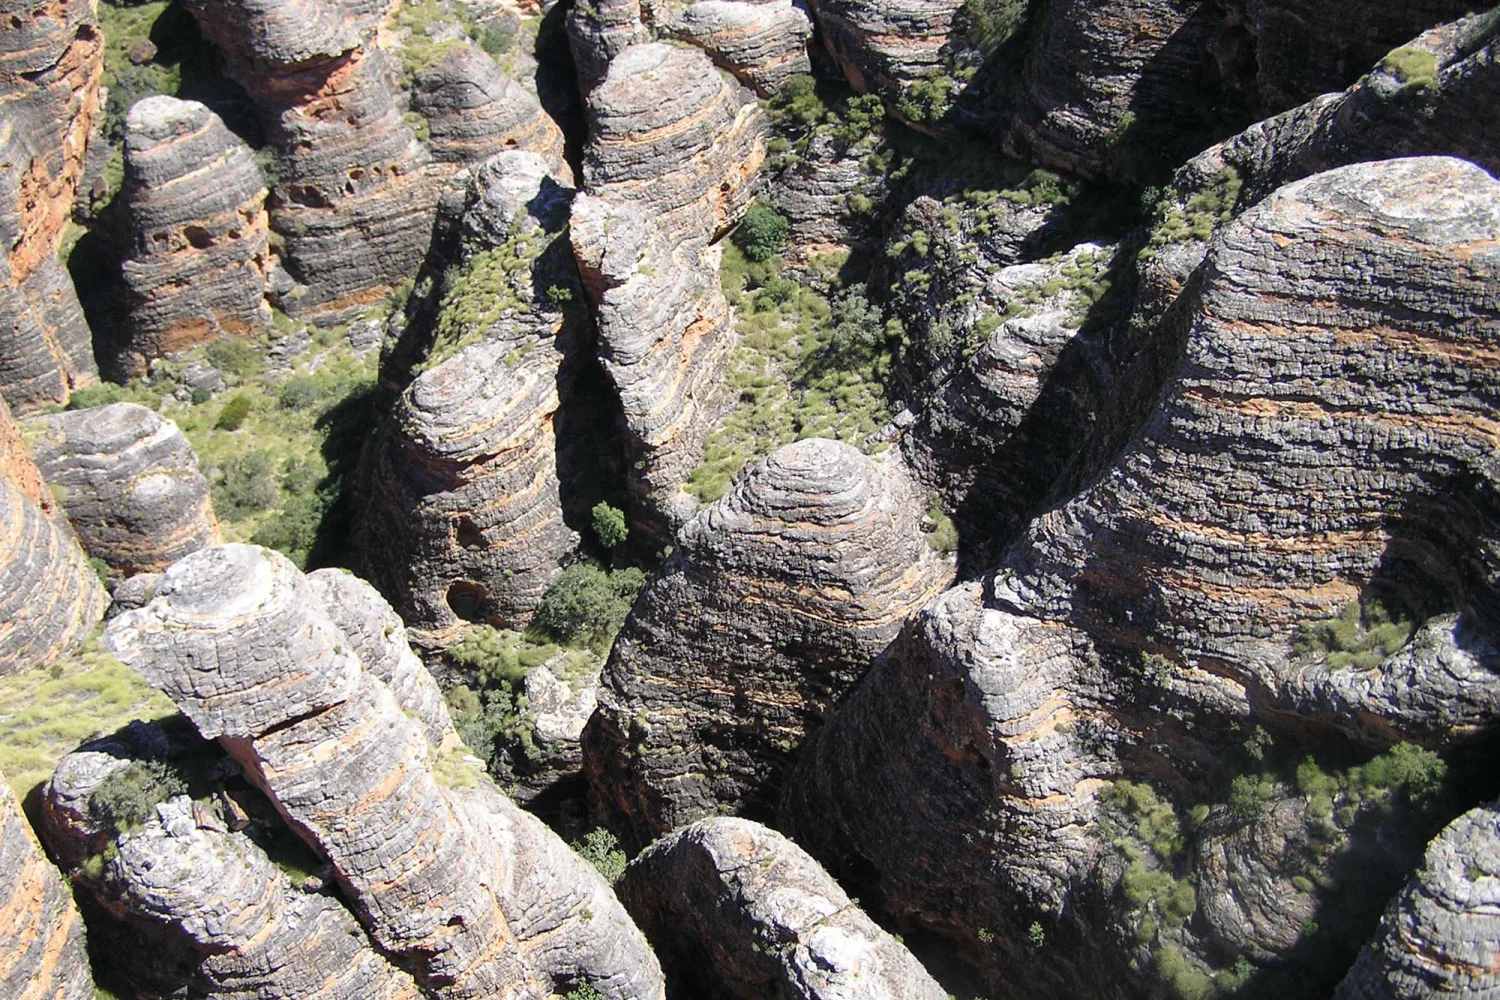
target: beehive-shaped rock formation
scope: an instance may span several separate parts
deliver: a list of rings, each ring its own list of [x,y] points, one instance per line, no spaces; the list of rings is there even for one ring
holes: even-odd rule
[[[429,145],[436,160],[473,165],[507,149],[531,151],[544,157],[553,176],[571,180],[571,170],[563,160],[564,140],[561,130],[544,112],[537,98],[504,74],[492,58],[477,46],[461,45],[452,49],[434,66],[416,75],[411,107],[426,118],[430,127]]]
[[[586,94],[604,80],[612,60],[628,47],[649,40],[649,34],[641,20],[642,12],[639,0],[601,0],[601,2],[575,5],[568,11],[567,32],[581,91]]]
[[[596,310],[600,358],[620,397],[631,462],[626,478],[635,502],[631,521],[663,545],[696,508],[691,498],[679,490],[702,457],[705,440],[728,403],[722,385],[736,337],[717,273],[721,251],[692,241],[674,242],[645,205],[581,196],[574,201],[570,233],[583,284]]]
[[[205,738],[217,738],[309,845],[328,859],[367,932],[382,951],[410,967],[420,986],[438,997],[499,996],[542,999],[568,984],[587,983],[611,1000],[663,997],[662,976],[649,948],[600,876],[536,820],[516,808],[480,773],[450,758],[435,766],[423,727],[408,717],[391,690],[362,665],[355,646],[322,608],[312,585],[283,557],[251,546],[229,545],[198,552],[168,569],[150,606],[118,617],[106,632],[106,645],[175,700]]]
[[[127,116],[125,141],[126,199],[129,214],[130,248],[122,270],[131,299],[121,369],[140,375],[149,360],[221,336],[251,336],[269,327],[270,310],[265,298],[269,262],[265,180],[248,147],[201,103],[154,95],[136,103]]]
[[[91,1000],[96,995],[85,949],[83,921],[63,880],[44,854],[7,782],[0,776],[0,918],[0,990],[12,1000]]]
[[[874,462],[846,444],[809,438],[781,448],[742,475],[726,496],[700,513],[679,532],[673,559],[643,593],[620,635],[601,681],[599,710],[586,733],[586,766],[595,795],[629,820],[641,840],[707,814],[733,811],[766,814],[774,805],[777,781],[790,756],[900,629],[906,618],[948,583],[952,567],[931,549],[920,529],[924,509],[898,459]]]
[[[716,818],[692,824],[661,839],[631,863],[621,883],[621,896],[655,945],[674,983],[744,1000],[775,996],[796,1000],[844,997],[871,1000],[942,1000],[948,995],[899,941],[876,925],[809,855],[779,833],[744,819]]]
[[[40,666],[81,642],[100,619],[108,600],[101,582],[70,529],[45,512],[8,480],[0,480],[0,675]]]
[[[762,96],[774,95],[790,76],[811,71],[807,49],[812,27],[802,9],[786,0],[698,0],[683,8],[666,26],[669,32],[704,49],[715,62]]]
[[[912,85],[943,70],[943,53],[963,41],[954,37],[954,17],[964,5],[958,0],[940,0],[934,3],[892,3],[887,0],[819,0],[814,6],[824,45],[855,89],[861,93],[884,91],[896,96]]]
[[[731,229],[749,203],[753,180],[764,158],[768,121],[751,95],[715,67],[703,52],[662,43],[634,45],[615,58],[604,81],[588,96],[589,138],[584,161],[584,190],[613,203],[628,201],[643,205],[672,240],[709,240]]]
[[[278,305],[290,313],[334,323],[373,303],[415,273],[428,246],[439,194],[440,173],[400,113],[391,66],[372,39],[383,9],[347,7],[321,0],[194,0],[188,5],[204,34],[225,57],[230,72],[252,97],[277,158],[270,224],[285,239],[281,262],[297,286],[279,296]]]
[[[1180,361],[1156,411],[1108,471],[1075,498],[1033,522],[992,577],[945,593],[845,702],[802,761],[782,816],[795,836],[825,862],[873,864],[887,902],[946,934],[971,939],[976,927],[1001,927],[1018,905],[1056,914],[1089,885],[1108,846],[1095,833],[1099,793],[1109,779],[1181,763],[1180,780],[1191,780],[1193,760],[1221,752],[1226,735],[1214,727],[1181,728],[1152,706],[1236,721],[1292,709],[1300,722],[1380,748],[1401,737],[1439,741],[1461,738],[1493,720],[1500,696],[1494,663],[1495,596],[1488,558],[1500,521],[1493,499],[1491,403],[1500,381],[1491,345],[1500,315],[1495,276],[1500,264],[1500,183],[1456,159],[1415,159],[1349,166],[1287,186],[1222,230],[1209,254]],[[1363,596],[1445,607],[1403,646],[1354,669],[1330,665],[1328,655],[1291,649],[1299,623],[1332,617]]]
[[[1489,998],[1500,991],[1500,974],[1494,959],[1500,940],[1500,811],[1494,805],[1474,809],[1452,822],[1429,846],[1423,864],[1387,909],[1375,940],[1364,950],[1335,995],[1336,1000],[1436,1000],[1443,997]]]
[[[90,3],[80,0],[52,4],[17,0],[0,12],[0,194],[0,382],[0,392],[17,412],[66,399],[70,388],[92,382],[96,376],[89,332],[71,280],[56,256],[82,168],[86,140],[98,109],[104,45]]]
[[[197,458],[184,435],[173,422],[138,404],[118,403],[33,419],[35,456],[48,482],[60,491],[64,509],[86,551],[120,576],[160,571],[187,554],[221,541],[205,477],[199,472]]]

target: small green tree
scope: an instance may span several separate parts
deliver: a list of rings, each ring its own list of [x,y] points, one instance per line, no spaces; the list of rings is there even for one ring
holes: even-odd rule
[[[751,261],[765,261],[777,255],[782,248],[789,230],[789,222],[770,202],[759,198],[750,206],[735,233],[736,242]]]
[[[245,423],[253,407],[252,400],[246,395],[236,395],[228,401],[220,412],[215,424],[216,429],[231,431],[238,431]]]
[[[545,592],[532,623],[534,628],[557,641],[566,643],[581,642],[600,650],[606,648],[623,623],[638,592],[646,580],[640,569],[628,568],[608,572],[593,563],[579,563],[568,568]]]
[[[187,791],[186,783],[165,763],[158,761],[132,761],[124,767],[111,773],[96,788],[90,800],[90,810],[99,819],[112,824],[119,830],[128,830],[140,827],[150,818],[158,804]]]
[[[591,863],[610,884],[616,883],[623,873],[628,861],[627,857],[619,845],[617,838],[607,829],[600,827],[591,831],[580,840],[573,841],[570,845],[575,852]]]
[[[591,514],[592,528],[601,545],[612,551],[627,540],[629,530],[624,513],[606,502],[601,501],[592,508]]]

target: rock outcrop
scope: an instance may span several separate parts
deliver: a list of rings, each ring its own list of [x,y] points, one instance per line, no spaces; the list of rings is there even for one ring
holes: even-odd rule
[[[383,952],[410,968],[419,985],[436,996],[544,998],[570,985],[588,984],[612,1000],[664,996],[657,960],[600,876],[536,820],[515,807],[482,775],[461,760],[433,757],[423,727],[408,717],[392,691],[363,666],[353,643],[322,608],[312,585],[283,557],[257,547],[229,545],[198,552],[168,569],[150,606],[115,618],[104,638],[110,649],[168,693],[205,737],[217,739],[310,847],[328,859],[369,936]]]
[[[704,52],[663,43],[634,45],[614,59],[604,80],[588,97],[589,138],[583,165],[585,190],[612,203],[634,202],[645,208],[672,240],[704,241],[720,237],[736,223],[750,202],[753,181],[763,161],[768,130],[767,119],[751,95],[715,67]]]
[[[815,135],[793,163],[778,173],[774,180],[774,201],[789,223],[788,242],[806,254],[825,252],[868,243],[869,220],[859,209],[862,197],[870,207],[883,201],[887,186],[885,178],[868,167],[869,158],[884,148],[880,139],[853,144],[830,134]]]
[[[378,4],[346,7],[318,0],[194,0],[188,5],[204,34],[226,58],[229,73],[250,93],[276,156],[276,179],[270,204],[271,226],[285,239],[280,261],[293,286],[277,292],[276,304],[290,314],[332,324],[376,302],[415,273],[427,250],[437,206],[441,173],[402,117],[391,67],[373,35],[385,8]]]
[[[187,554],[221,541],[206,478],[199,472],[197,458],[184,435],[173,422],[138,404],[118,403],[32,419],[35,457],[48,482],[57,490],[64,509],[88,555],[102,560],[118,577],[160,571]]]
[[[570,49],[574,60],[580,91],[585,95],[604,80],[612,60],[626,48],[649,40],[650,35],[641,19],[642,12],[639,0],[598,0],[592,3],[576,4],[568,11],[567,30]]]
[[[210,743],[158,724],[135,723],[113,736],[93,742],[64,757],[43,791],[43,826],[50,850],[72,869],[74,882],[92,903],[89,924],[115,958],[114,973],[145,993],[187,990],[200,997],[313,997],[418,1000],[421,994],[409,975],[391,965],[373,947],[353,917],[333,895],[290,880],[260,845],[290,836],[272,810]],[[150,774],[149,782],[196,771],[214,776],[211,787],[165,798],[126,825],[111,812],[119,801],[115,786]],[[150,956],[118,954],[133,947],[150,949]]]
[[[431,305],[418,307],[382,369],[391,383],[401,385],[401,369],[421,370],[397,399],[391,419],[378,438],[366,482],[367,506],[358,537],[370,575],[416,629],[436,641],[470,621],[522,627],[579,539],[564,522],[558,467],[560,396],[569,393],[587,330],[576,273],[565,237],[571,192],[551,177],[546,161],[536,153],[508,152],[493,157],[474,172],[462,210],[455,214],[458,278],[435,286]]]
[[[678,11],[664,26],[668,32],[705,50],[715,62],[762,96],[773,96],[790,76],[811,71],[807,49],[812,27],[802,9],[788,0],[697,0]]]
[[[1034,521],[991,577],[953,589],[932,604],[846,701],[803,759],[783,812],[791,832],[834,869],[875,870],[886,903],[918,923],[972,943],[976,928],[1013,926],[1017,911],[1087,919],[1089,894],[1114,885],[1097,825],[1102,788],[1121,776],[1190,785],[1241,724],[1277,728],[1290,710],[1299,725],[1380,749],[1401,738],[1435,742],[1461,739],[1492,723],[1500,695],[1493,664],[1494,573],[1488,561],[1500,514],[1493,505],[1490,416],[1497,374],[1490,347],[1500,308],[1495,292],[1500,183],[1461,160],[1411,159],[1343,167],[1284,188],[1222,230],[1192,296],[1185,348],[1157,409],[1113,465],[1080,495]],[[1355,668],[1290,642],[1302,622],[1330,618],[1362,596],[1390,600],[1432,617],[1411,639]],[[1087,984],[1120,971],[1101,957],[1068,981]]]
[[[1500,991],[1500,971],[1496,967],[1495,957],[1500,940],[1500,812],[1492,805],[1471,810],[1452,823],[1429,845],[1424,862],[1386,912],[1375,940],[1365,948],[1335,995],[1336,1000],[1424,1000],[1453,996],[1487,998]]]
[[[644,533],[664,546],[696,508],[691,498],[679,490],[702,458],[705,440],[730,402],[722,390],[735,337],[718,272],[721,249],[691,241],[674,243],[645,205],[627,203],[618,204],[584,195],[574,201],[570,233],[584,287],[595,306],[601,361],[619,396],[630,461],[627,478],[633,501],[630,520]]]
[[[948,583],[952,566],[929,547],[920,527],[925,510],[899,460],[873,461],[846,444],[809,438],[781,448],[741,475],[726,496],[700,513],[679,532],[672,560],[644,590],[617,641],[601,681],[599,710],[585,734],[585,762],[594,795],[642,840],[705,815],[723,812],[767,815],[774,806],[782,771],[801,744],[916,610]]]
[[[542,108],[536,97],[503,73],[493,59],[477,46],[461,45],[452,49],[435,65],[415,76],[411,107],[429,123],[429,145],[436,160],[462,164],[477,164],[502,151],[512,149],[536,152],[546,160],[551,175],[571,183],[571,168],[564,163],[564,134]]]
[[[0,23],[0,221],[0,393],[17,413],[66,399],[71,388],[89,383],[97,377],[89,331],[69,276],[56,256],[82,170],[86,140],[98,109],[104,45],[90,2],[75,0],[53,4],[20,0],[6,5]]]
[[[126,343],[120,346],[119,370],[132,375],[143,375],[149,360],[223,336],[253,336],[269,328],[271,310],[265,299],[269,260],[265,180],[247,145],[227,129],[221,119],[199,103],[157,95],[135,103],[126,118],[124,197],[129,216],[129,253],[121,268],[129,295]]]
[[[892,104],[898,104],[900,95],[922,81],[943,75],[952,67],[953,50],[964,46],[963,33],[955,31],[955,19],[964,5],[961,0],[939,0],[933,3],[888,3],[883,0],[818,0],[814,7],[824,45],[855,90],[861,93],[883,92],[894,98]]]
[[[0,775],[0,919],[0,990],[12,1000],[91,1000],[96,994],[84,945],[84,924],[67,887],[43,852],[7,782]]]
[[[940,1000],[948,996],[904,946],[874,923],[809,855],[779,833],[744,819],[718,818],[697,822],[658,841],[631,863],[620,885],[620,894],[655,946],[671,981],[681,989],[750,1000],[771,996],[793,999]]]
[[[54,512],[55,499],[49,490],[23,437],[21,428],[12,415],[3,398],[0,398],[0,478],[8,482],[29,501],[48,513]]]
[[[103,614],[108,598],[101,582],[70,529],[45,512],[9,481],[0,480],[0,675],[38,667],[82,642]]]

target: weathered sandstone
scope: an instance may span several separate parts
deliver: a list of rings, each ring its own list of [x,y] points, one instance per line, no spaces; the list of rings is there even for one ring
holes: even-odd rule
[[[34,418],[34,453],[45,478],[57,490],[64,509],[86,551],[120,576],[160,571],[187,554],[221,541],[206,482],[190,444],[174,423],[141,405],[120,403]]]
[[[661,974],[649,949],[601,877],[536,820],[516,808],[485,777],[449,756],[434,762],[423,728],[407,716],[391,690],[362,665],[354,645],[320,606],[312,585],[285,559],[264,549],[233,545],[198,552],[168,570],[150,606],[118,617],[106,631],[106,645],[167,692],[206,738],[217,738],[308,844],[328,859],[362,923],[380,950],[410,967],[419,984],[436,996],[542,998],[586,982],[612,1000],[663,997]]]
[[[902,944],[875,924],[809,855],[779,833],[744,819],[718,818],[697,822],[660,840],[632,862],[621,882],[620,894],[657,949],[670,978],[679,988],[750,1000],[772,995],[793,1000],[943,1000],[947,995]]]
[[[809,438],[780,449],[741,475],[729,493],[679,530],[673,558],[644,591],[616,643],[600,684],[600,708],[585,735],[585,762],[594,795],[643,839],[708,814],[731,811],[764,816],[773,808],[783,770],[801,744],[915,611],[948,582],[952,567],[929,547],[920,529],[924,510],[897,456],[874,462],[846,444]]]
[[[124,196],[129,216],[129,251],[122,268],[128,293],[127,343],[121,345],[120,369],[140,375],[150,360],[222,336],[252,336],[269,328],[270,310],[265,298],[269,262],[265,180],[247,145],[227,129],[217,115],[196,102],[155,95],[134,104],[126,120]]]
[[[762,96],[775,94],[790,76],[811,71],[807,48],[813,29],[805,13],[789,0],[698,0],[681,9],[664,25],[670,34],[688,41],[706,51],[715,62]]]
[[[67,887],[43,852],[7,782],[0,780],[0,919],[0,991],[13,1000],[92,1000],[95,992],[84,944],[84,924]]]
[[[579,88],[585,95],[604,80],[612,60],[628,47],[649,40],[649,35],[641,19],[642,12],[639,0],[595,0],[595,2],[573,4],[568,13],[567,34],[578,77]]]

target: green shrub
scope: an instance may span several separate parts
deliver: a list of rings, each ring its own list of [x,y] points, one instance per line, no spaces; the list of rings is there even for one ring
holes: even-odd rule
[[[568,568],[545,592],[532,623],[535,629],[559,642],[570,643],[579,642],[598,649],[606,648],[623,623],[637,594],[646,580],[640,569],[630,568],[607,571],[592,563],[579,563]]]
[[[241,378],[250,378],[259,373],[263,365],[263,360],[260,353],[252,343],[234,338],[222,338],[209,344],[205,350],[205,357],[208,362],[221,372]]]
[[[951,519],[941,508],[935,506],[928,511],[927,522],[932,525],[929,531],[924,524],[927,544],[934,550],[944,554],[951,554],[957,550],[959,543],[958,531]]]
[[[502,683],[519,684],[529,672],[544,663],[557,652],[557,647],[548,644],[539,645],[528,643],[517,633],[498,630],[490,626],[476,626],[445,651],[455,664],[473,675],[483,687]]]
[[[127,386],[123,386],[108,382],[101,382],[74,390],[70,393],[66,407],[67,410],[77,410],[123,402],[130,402],[142,405],[154,410],[159,408],[161,403],[161,395],[149,389],[142,380]]]
[[[817,93],[816,81],[812,76],[799,74],[791,77],[784,83],[776,95],[767,101],[767,109],[773,125],[778,131],[790,128],[808,128],[822,122],[828,115],[828,108]]]
[[[1415,630],[1414,620],[1395,617],[1380,601],[1370,599],[1348,603],[1337,618],[1301,624],[1293,642],[1294,652],[1300,655],[1326,655],[1326,661],[1332,669],[1372,670],[1408,642]]]
[[[158,761],[131,761],[127,766],[111,773],[97,786],[90,799],[90,809],[100,821],[109,822],[121,831],[138,828],[152,816],[157,805],[188,790],[186,784],[166,763]]]
[[[591,523],[593,532],[605,549],[612,550],[625,542],[629,534],[629,530],[624,513],[606,502],[601,501],[591,509]]]
[[[475,32],[478,36],[476,40],[482,49],[493,57],[497,58],[513,49],[516,43],[515,33],[506,30],[501,24],[492,23],[485,26],[482,31]]]
[[[967,0],[963,8],[968,20],[967,36],[971,45],[987,55],[992,53],[1017,33],[1025,22],[1030,0]]]
[[[735,241],[751,261],[766,261],[777,255],[782,248],[789,230],[789,222],[772,204],[758,197],[750,206],[735,232]]]
[[[212,486],[215,511],[221,517],[231,521],[241,520],[253,513],[271,508],[279,498],[279,491],[273,477],[272,461],[268,453],[260,450],[232,457],[220,466],[221,478]]]
[[[495,772],[497,757],[505,748],[516,747],[529,760],[539,760],[542,754],[535,743],[532,728],[534,720],[526,696],[518,692],[519,685],[503,681],[478,693],[466,685],[458,685],[448,693],[447,699],[457,733],[466,746],[485,761],[489,771]]]
[[[1033,921],[1029,926],[1027,930],[1027,941],[1029,946],[1034,950],[1040,950],[1045,944],[1045,931],[1039,922]]]
[[[1419,805],[1434,797],[1440,792],[1447,775],[1447,765],[1436,753],[1410,743],[1402,742],[1364,764],[1349,771],[1349,780],[1352,790],[1364,797],[1400,792],[1410,801]]]
[[[318,382],[312,377],[304,375],[293,375],[284,382],[277,397],[278,406],[284,410],[302,410],[310,408],[318,401],[320,394]]]
[[[1228,804],[1231,814],[1245,822],[1251,822],[1260,818],[1274,801],[1275,795],[1275,785],[1268,777],[1260,776],[1238,775],[1231,782]]]
[[[1204,1000],[1213,993],[1213,981],[1209,976],[1191,965],[1177,948],[1165,945],[1153,953],[1153,963],[1158,976],[1169,985],[1179,1000]]]
[[[253,407],[253,402],[248,395],[237,394],[226,402],[221,410],[214,426],[220,430],[237,431],[245,424]]]
[[[1162,799],[1149,785],[1119,779],[1104,794],[1106,801],[1120,808],[1131,822],[1136,838],[1149,847],[1164,863],[1173,860],[1183,849],[1185,842],[1172,802]]]
[[[580,840],[573,841],[570,845],[575,852],[592,864],[611,885],[617,882],[625,870],[628,860],[624,852],[620,849],[617,838],[607,829],[600,827],[591,831]]]
[[[587,984],[582,984],[565,994],[564,1000],[606,1000],[593,986]]]

